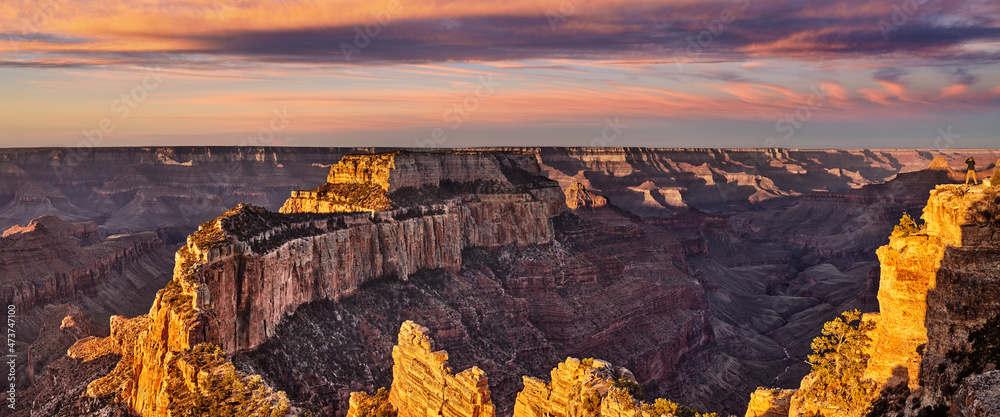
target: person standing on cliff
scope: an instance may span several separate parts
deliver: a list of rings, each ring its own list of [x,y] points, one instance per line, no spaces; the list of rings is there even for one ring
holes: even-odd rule
[[[970,156],[965,162],[968,164],[968,170],[965,182],[968,186],[970,178],[971,178],[975,185],[978,185],[978,181],[975,169],[975,162],[974,158]]]

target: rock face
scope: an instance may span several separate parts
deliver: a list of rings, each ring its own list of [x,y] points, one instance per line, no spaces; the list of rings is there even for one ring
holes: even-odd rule
[[[72,308],[81,323],[92,321],[106,328],[108,318],[114,314],[139,314],[145,311],[156,292],[170,277],[161,273],[170,263],[172,252],[153,232],[102,238],[94,222],[69,223],[53,216],[42,216],[23,226],[15,226],[7,230],[0,239],[0,304],[15,306],[17,314],[17,353],[34,356],[35,362],[28,367],[29,361],[18,361],[18,374],[27,378],[18,379],[22,389],[36,380],[33,374],[43,372],[44,367],[65,353],[65,346],[49,355],[36,350],[29,354],[33,342],[60,334],[59,327],[50,325],[50,307],[60,306],[59,320],[72,314],[61,309]],[[60,346],[69,339],[63,337],[61,342],[52,341],[38,345],[45,349]],[[72,303],[72,307],[61,304]]]
[[[403,151],[393,151],[370,155],[348,155],[331,168],[326,184],[309,191],[295,191],[279,212],[286,213],[306,212],[322,213],[383,211],[398,207],[411,205],[406,197],[420,190],[433,190],[439,199],[442,192],[454,194],[457,188],[477,189],[478,193],[488,194],[499,192],[509,194],[515,191],[553,195],[555,184],[542,180],[537,164],[531,155],[513,152],[484,153],[480,152],[450,152],[446,158],[434,154]]]
[[[579,183],[575,183],[565,191],[566,197],[566,204],[568,208],[575,210],[584,207],[605,207],[608,203],[607,198],[589,192],[583,184]]]
[[[911,236],[892,236],[890,244],[878,250],[882,271],[879,299],[881,308],[873,344],[880,347],[872,355],[867,375],[880,383],[908,382],[911,391],[923,386],[928,401],[941,388],[934,384],[927,384],[936,373],[932,368],[952,349],[968,348],[965,341],[970,331],[1000,312],[1000,302],[992,298],[1000,293],[1000,274],[996,266],[1000,245],[990,241],[988,231],[973,222],[971,213],[993,203],[995,197],[979,186],[966,190],[959,186],[941,186],[932,192],[923,216],[926,230]],[[907,377],[908,381],[895,381],[894,375]],[[895,370],[898,366],[906,369],[905,374]],[[976,300],[974,309],[968,302]]]
[[[876,322],[871,355],[865,375],[883,388],[892,389],[898,386],[913,393],[909,402],[912,406],[893,412],[901,415],[915,415],[927,411],[969,406],[969,396],[954,397],[963,367],[955,358],[970,351],[969,334],[1000,313],[1000,245],[993,235],[995,226],[983,225],[983,221],[992,221],[1000,207],[1000,198],[996,191],[980,187],[942,185],[932,191],[923,215],[924,225],[918,232],[891,235],[889,244],[878,249],[882,277],[879,291],[880,315],[865,315]],[[797,400],[793,397],[790,415],[799,416],[818,411],[817,407]],[[974,386],[986,377],[969,377],[962,387],[976,397]]]
[[[393,370],[394,377],[389,399],[400,417],[423,417],[429,415],[438,415],[444,417],[493,417],[495,414],[485,373],[476,366],[453,375],[448,365],[448,354],[444,351],[434,351],[434,344],[428,335],[428,329],[408,321],[403,323],[400,330],[398,343],[393,349],[392,355],[394,363]]]
[[[96,234],[96,226],[92,223],[67,223],[55,217],[47,216],[34,220],[25,227],[14,227],[6,231],[0,242],[0,301],[18,306],[23,312],[54,302],[81,297],[83,292],[90,290],[119,270],[164,247],[163,243],[152,233],[113,237],[101,243]]]
[[[789,414],[790,401],[795,390],[772,389],[760,388],[752,394],[746,412],[745,417],[787,417]]]
[[[1000,371],[993,371],[967,378],[963,383],[955,398],[954,406],[955,410],[953,415],[965,417],[987,417],[1000,415],[1000,388]]]
[[[206,325],[210,340],[229,351],[239,351],[255,347],[272,335],[278,322],[302,304],[323,299],[337,300],[356,291],[365,282],[386,276],[406,280],[411,273],[424,268],[442,268],[455,272],[460,267],[462,250],[471,247],[494,249],[504,245],[519,247],[551,243],[555,235],[549,217],[561,207],[560,201],[539,199],[559,192],[555,184],[521,171],[532,183],[519,182],[520,188],[511,193],[460,194],[427,206],[413,206],[371,214],[350,214],[335,216],[312,213],[275,214],[262,209],[242,206],[203,226],[199,233],[219,237],[208,250],[191,238],[188,244],[188,253],[204,266],[205,283],[210,297],[199,307],[213,312]],[[434,177],[413,167],[428,167],[449,173],[449,159],[456,158],[463,169],[507,161],[495,155],[479,154],[480,164],[472,164],[472,154],[432,155],[445,162],[433,165],[423,156],[410,158],[424,163],[405,164],[414,176]],[[362,170],[361,178],[378,178],[377,168],[357,168],[360,159],[390,164],[396,154],[355,157],[346,163],[353,171]],[[343,182],[344,166],[338,164],[331,171],[331,178]],[[454,178],[467,180],[473,174],[460,168]],[[437,180],[465,184],[445,175]],[[512,181],[498,171],[499,176],[512,186]],[[512,163],[526,158],[515,155]],[[503,220],[515,217],[515,222]]]
[[[525,376],[523,380],[524,388],[518,395],[514,410],[514,417],[536,417],[549,416],[570,417],[594,415],[605,416],[616,416],[622,414],[624,408],[631,412],[623,415],[642,415],[635,401],[627,401],[623,404],[617,401],[611,401],[608,395],[616,378],[616,372],[621,375],[628,371],[613,368],[610,363],[601,360],[589,359],[584,361],[574,358],[569,358],[551,371],[551,379],[549,383],[533,377]]]

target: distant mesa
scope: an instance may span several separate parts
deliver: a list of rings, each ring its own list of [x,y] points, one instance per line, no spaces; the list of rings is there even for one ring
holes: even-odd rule
[[[294,191],[279,211],[283,213],[327,213],[384,211],[408,206],[442,204],[463,194],[514,194],[555,187],[556,182],[543,178],[533,155],[517,152],[486,152],[460,151],[445,153],[424,153],[408,151],[392,151],[383,153],[346,155],[336,164],[331,167],[326,183],[312,190]]]
[[[33,219],[25,226],[21,226],[15,225],[3,232],[2,237],[8,237],[18,234],[26,234],[41,229],[47,230],[55,235],[68,238],[74,238],[82,242],[91,242],[98,237],[97,224],[93,221],[72,223],[64,221],[56,216],[48,215]]]

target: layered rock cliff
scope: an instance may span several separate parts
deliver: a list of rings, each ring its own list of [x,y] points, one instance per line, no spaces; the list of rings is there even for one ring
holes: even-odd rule
[[[444,351],[435,351],[433,342],[428,335],[428,329],[408,321],[403,323],[400,330],[398,343],[393,349],[393,382],[389,397],[390,401],[397,410],[400,417],[423,417],[429,415],[436,415],[444,417],[494,417],[495,413],[485,373],[477,367],[473,367],[454,375],[448,365],[448,354]]]
[[[19,309],[26,312],[49,303],[79,299],[113,275],[130,265],[141,262],[151,254],[158,254],[165,244],[153,233],[113,236],[99,243],[94,243],[92,224],[67,224],[56,218],[51,217],[40,222],[32,222],[27,227],[8,229],[0,243],[0,302],[17,305]],[[83,241],[73,234],[77,233],[86,237]]]
[[[16,353],[30,355],[30,346],[38,339],[44,340],[53,330],[48,326],[50,308],[65,303],[74,305],[58,307],[77,309],[88,319],[106,327],[108,318],[114,314],[138,314],[146,310],[155,293],[168,279],[160,270],[168,268],[173,252],[153,232],[103,238],[94,222],[69,223],[53,216],[42,216],[23,226],[15,226],[7,230],[0,239],[0,304],[15,307],[17,319]],[[31,361],[18,361],[18,382],[22,389],[35,382],[35,374],[42,374],[46,366],[60,355],[39,355],[37,350]]]
[[[191,385],[178,384],[176,379],[191,380],[193,374],[186,370],[199,360],[190,353],[201,345],[218,345],[231,353],[251,349],[273,336],[278,323],[302,304],[322,300],[338,300],[357,291],[366,282],[388,277],[405,280],[417,270],[438,268],[457,272],[463,248],[476,247],[495,249],[505,245],[517,248],[552,242],[555,234],[549,218],[563,202],[541,199],[559,189],[551,182],[523,171],[510,161],[524,160],[524,156],[479,155],[479,166],[509,164],[504,167],[511,188],[487,193],[455,193],[430,205],[415,205],[372,214],[276,213],[244,204],[203,225],[177,253],[173,281],[161,291],[148,315],[112,325],[112,335],[124,357],[113,373],[91,384],[87,394],[98,397],[114,393],[143,415],[164,415],[178,392],[193,392]],[[264,398],[281,398],[263,387]],[[462,183],[446,176],[442,181],[451,181],[462,191]],[[469,161],[473,154],[459,154],[459,159]],[[516,216],[517,222],[500,221],[507,216]],[[451,155],[438,155],[433,157],[447,160]],[[211,366],[227,366],[225,362]]]
[[[879,405],[881,412],[890,415],[921,415],[945,412],[950,408],[985,407],[969,404],[969,398],[991,398],[987,392],[980,392],[982,384],[963,358],[973,353],[969,335],[1000,314],[1000,245],[995,234],[1000,211],[1000,196],[990,188],[952,185],[941,185],[931,192],[922,217],[925,223],[918,230],[893,232],[888,245],[878,248],[881,271],[879,294],[880,313],[865,316],[876,322],[870,355],[864,378],[871,379],[883,392],[904,393],[905,406]],[[803,400],[801,391],[793,396],[789,416],[801,416],[813,413],[844,415],[863,413],[867,403],[859,405],[862,409],[832,411],[824,405]],[[813,381],[808,376],[802,383],[804,388]]]
[[[380,211],[417,204],[426,205],[464,194],[504,194],[527,193],[538,197],[548,204],[554,204],[551,198],[558,196],[555,184],[539,176],[540,171],[532,155],[517,152],[489,153],[470,151],[449,152],[445,158],[435,154],[404,151],[392,151],[370,155],[348,155],[331,168],[326,184],[309,191],[295,191],[280,209],[282,213],[308,212],[313,213],[359,212]],[[548,208],[558,211],[559,203]]]

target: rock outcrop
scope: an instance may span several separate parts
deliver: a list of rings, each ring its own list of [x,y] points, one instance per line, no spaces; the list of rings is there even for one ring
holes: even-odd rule
[[[952,415],[964,417],[988,417],[1000,415],[1000,371],[991,371],[983,374],[969,377],[964,380],[961,387],[955,397],[953,406],[955,411]]]
[[[447,351],[434,351],[434,344],[428,335],[428,329],[407,320],[400,328],[398,345],[393,348],[393,382],[388,401],[400,417],[421,417],[431,415],[450,417],[489,417],[495,414],[485,373],[475,366],[454,376],[449,368]],[[513,417],[654,417],[652,408],[635,399],[621,384],[636,383],[631,371],[597,359],[578,359],[570,357],[551,371],[551,381],[547,383],[530,376],[523,376],[523,389],[517,396],[513,411]],[[358,396],[355,392],[347,416],[358,416]]]
[[[364,282],[391,276],[403,280],[421,268],[440,268],[455,272],[460,265],[462,249],[473,247],[495,249],[507,244],[522,248],[528,245],[551,243],[555,236],[550,217],[562,206],[561,201],[542,198],[559,192],[555,184],[524,171],[514,173],[528,180],[506,180],[512,188],[510,193],[458,193],[428,205],[416,205],[370,214],[272,213],[262,209],[242,205],[216,220],[207,223],[189,239],[186,251],[191,260],[178,259],[178,264],[189,262],[203,265],[202,273],[208,294],[200,308],[212,311],[206,330],[211,340],[230,352],[254,348],[272,335],[277,323],[303,303],[324,299],[337,300],[356,291]],[[432,166],[423,155],[412,159],[426,162],[415,166],[438,168],[452,166],[447,161],[457,157],[460,167],[492,166],[505,160],[495,155],[480,154],[481,165],[471,164],[473,154],[432,154],[444,162]],[[341,164],[331,169],[331,178],[344,182]],[[352,163],[369,159],[382,162],[386,154],[353,158]],[[459,170],[458,179],[465,179],[469,170]],[[441,181],[465,184],[446,176]],[[419,177],[434,176],[424,172],[412,172]],[[373,174],[363,174],[362,178],[378,178]],[[513,156],[512,161],[524,160],[523,156]],[[209,241],[198,242],[202,236]]]
[[[759,388],[751,396],[746,412],[745,417],[787,417],[789,414],[790,403],[794,390]]]
[[[620,391],[614,391],[620,395],[610,396],[611,390],[621,390],[612,385],[617,379],[623,377],[627,371],[622,368],[615,369],[610,363],[601,360],[568,358],[551,371],[551,380],[547,383],[537,378],[526,376],[523,379],[524,388],[518,395],[514,410],[514,417],[535,417],[552,416],[556,417],[642,415],[642,411],[637,402],[628,395],[622,396]],[[622,401],[614,401],[611,397],[621,397]]]
[[[428,329],[409,321],[403,323],[400,330],[398,343],[393,349],[393,381],[389,399],[400,417],[422,417],[430,415],[446,417],[494,417],[495,413],[485,373],[476,366],[454,375],[448,365],[448,352],[434,350],[434,343],[428,335]]]
[[[936,373],[934,369],[951,349],[967,349],[967,337],[972,330],[1000,312],[1000,301],[993,297],[1000,295],[1000,272],[996,267],[1000,245],[990,241],[990,232],[975,222],[972,213],[998,203],[991,200],[997,197],[982,187],[942,186],[932,191],[923,215],[924,231],[907,236],[897,235],[890,237],[890,244],[879,249],[878,254],[883,269],[879,292],[880,312],[873,342],[878,347],[872,355],[866,375],[876,381],[890,385],[906,381],[912,391],[923,386],[927,400],[941,389],[937,384],[928,384]],[[941,397],[927,403],[941,402]],[[974,308],[968,303],[976,299]],[[898,367],[905,368],[906,372],[899,372]],[[897,381],[901,377],[907,380]]]
[[[394,208],[438,202],[462,194],[506,194],[525,193],[534,195],[550,204],[549,210],[558,210],[562,205],[551,200],[557,190],[555,184],[539,176],[540,172],[532,155],[517,152],[489,153],[470,151],[449,152],[445,158],[439,154],[404,151],[392,151],[369,155],[348,155],[331,168],[326,184],[310,191],[295,191],[279,211],[283,213],[307,212],[312,213],[365,212],[390,210]]]
[[[584,207],[605,207],[608,203],[607,199],[588,191],[584,185],[580,183],[576,183],[565,190],[566,198],[566,205],[571,209],[575,210]]]
[[[903,389],[912,394],[905,409],[891,411],[894,415],[915,415],[932,409],[936,412],[958,406],[969,406],[969,395],[955,397],[967,365],[956,359],[970,352],[969,334],[1000,313],[1000,245],[995,238],[996,216],[1000,209],[1000,197],[995,191],[980,187],[942,185],[932,191],[923,215],[924,224],[919,230],[894,232],[889,244],[878,249],[882,273],[879,291],[880,314],[865,315],[877,324],[872,334],[873,346],[865,375],[884,390]],[[798,400],[798,393],[793,397],[790,415],[800,416],[823,411],[823,405]],[[974,397],[981,377],[972,376],[961,386]],[[808,376],[803,382],[803,387],[810,382]],[[849,410],[855,414],[864,410]]]

